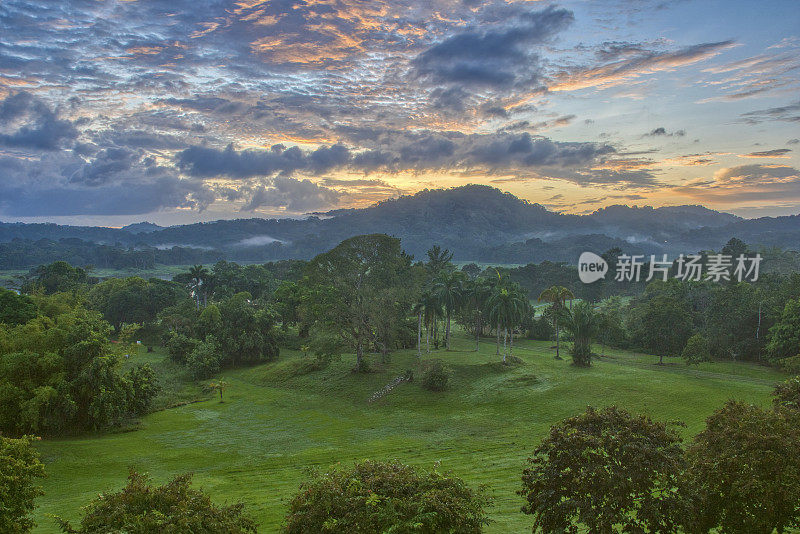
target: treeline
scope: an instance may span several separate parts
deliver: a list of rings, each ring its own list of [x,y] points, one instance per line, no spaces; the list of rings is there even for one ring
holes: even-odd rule
[[[677,422],[662,422],[612,406],[601,409],[590,407],[583,413],[554,424],[524,464],[518,491],[522,512],[532,517],[534,532],[634,532],[707,534],[711,532],[754,533],[785,532],[800,526],[800,409],[800,380],[795,377],[775,386],[771,409],[729,400],[706,420],[706,427],[685,446]],[[486,487],[471,487],[461,479],[436,467],[429,471],[397,462],[365,461],[348,468],[338,467],[311,476],[291,499],[280,531],[288,534],[311,532],[481,532],[490,521],[486,511],[492,502]],[[55,520],[66,533],[181,531],[203,534],[258,532],[257,523],[246,511],[243,503],[216,506],[205,492],[190,488],[191,474],[179,476],[161,486],[153,486],[146,476],[132,471],[123,490],[101,494],[84,508],[77,527],[56,516]],[[0,436],[0,531],[27,532],[35,525],[29,516],[41,491],[36,481],[46,474],[30,437],[11,439]]]
[[[21,269],[62,260],[77,266],[93,266],[106,269],[151,269],[157,264],[170,265],[180,265],[215,262],[223,258],[221,251],[197,248],[174,246],[170,248],[157,248],[147,245],[128,246],[118,243],[113,245],[99,244],[74,238],[64,238],[57,241],[43,238],[38,240],[18,239],[0,244],[0,269]]]

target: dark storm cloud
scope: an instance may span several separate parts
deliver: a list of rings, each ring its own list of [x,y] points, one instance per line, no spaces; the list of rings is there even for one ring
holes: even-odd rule
[[[531,49],[535,45],[542,44],[567,27],[575,19],[571,11],[550,7],[540,11],[517,11],[501,27],[487,30],[471,29],[451,36],[420,53],[412,62],[415,75],[437,84],[456,84],[464,86],[507,88],[519,83],[539,84],[541,76],[538,68],[539,56]]]
[[[26,92],[19,92],[8,96],[0,103],[0,144],[13,147],[47,150],[56,150],[77,138],[79,134],[73,122],[59,118],[55,112],[43,101]]]
[[[251,190],[249,201],[242,207],[242,211],[253,211],[261,207],[284,208],[290,211],[301,212],[330,208],[336,204],[341,194],[336,191],[316,184],[306,179],[300,180],[292,178],[278,176],[269,184],[261,184]]]

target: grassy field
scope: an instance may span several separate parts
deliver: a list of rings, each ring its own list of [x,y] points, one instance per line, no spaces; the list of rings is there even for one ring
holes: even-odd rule
[[[288,502],[310,467],[324,468],[363,459],[394,459],[428,468],[436,462],[474,484],[485,484],[494,500],[488,532],[529,532],[531,520],[519,511],[522,501],[516,494],[525,459],[555,421],[581,412],[588,405],[601,406],[614,404],[664,420],[683,420],[688,426],[681,431],[688,439],[702,428],[705,417],[729,398],[766,405],[772,385],[784,376],[772,370],[752,364],[715,363],[689,368],[674,359],[666,366],[655,366],[656,357],[611,350],[588,369],[573,368],[567,361],[554,361],[550,343],[522,341],[514,349],[524,363],[513,367],[502,366],[490,341],[483,342],[478,353],[469,339],[457,337],[451,352],[439,351],[430,357],[439,357],[455,370],[451,390],[432,394],[415,383],[402,384],[381,400],[368,405],[367,398],[416,362],[416,351],[393,353],[390,363],[365,376],[351,373],[352,358],[347,357],[323,370],[295,377],[293,361],[303,356],[285,349],[277,363],[223,373],[229,385],[223,403],[211,398],[148,415],[136,431],[75,439],[43,441],[39,445],[49,476],[44,482],[45,496],[38,500],[36,532],[57,532],[49,513],[76,520],[80,508],[98,493],[122,487],[129,466],[150,473],[158,483],[181,472],[195,471],[195,485],[206,489],[217,503],[243,501],[260,524],[262,532],[275,532],[281,523]],[[169,384],[169,396],[189,400],[203,396],[198,386],[184,385],[177,379]],[[158,362],[161,353],[141,354],[133,358]]]

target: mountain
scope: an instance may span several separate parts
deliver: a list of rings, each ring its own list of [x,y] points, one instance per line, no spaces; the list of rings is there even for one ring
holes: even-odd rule
[[[456,260],[513,263],[549,260],[572,261],[584,250],[603,251],[616,246],[629,253],[643,254],[662,253],[675,254],[717,249],[734,236],[751,244],[800,249],[800,216],[748,220],[700,206],[644,207],[614,205],[584,216],[562,214],[485,185],[468,185],[449,189],[424,190],[412,195],[384,201],[367,208],[337,210],[315,214],[303,219],[250,219],[224,220],[163,228],[151,223],[139,223],[119,229],[63,226],[48,224],[0,223],[0,243],[15,239],[32,240],[75,239],[136,249],[170,249],[180,247],[206,250],[235,261],[261,261],[291,258],[309,258],[354,235],[369,233],[385,233],[401,238],[406,251],[419,258],[435,243],[454,251]]]

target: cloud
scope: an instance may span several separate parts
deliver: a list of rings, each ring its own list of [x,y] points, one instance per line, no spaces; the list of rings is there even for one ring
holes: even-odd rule
[[[658,127],[647,133],[642,136],[656,137],[659,136],[675,136],[682,137],[686,135],[686,133],[683,129],[672,132],[668,132],[665,127]]]
[[[19,92],[7,96],[0,104],[0,144],[13,147],[47,150],[56,150],[77,138],[79,133],[74,124],[67,120],[60,119],[54,111],[40,99],[26,92]]]
[[[721,169],[710,179],[699,179],[682,186],[674,188],[675,192],[709,203],[738,204],[736,203],[774,201],[788,202],[800,200],[800,171],[793,167],[782,165],[763,165],[754,164]]]
[[[738,157],[745,158],[789,158],[788,154],[792,151],[789,149],[781,148],[783,149],[775,149],[771,150],[754,152],[747,154],[742,154]]]
[[[616,86],[644,75],[662,71],[668,71],[680,67],[693,64],[715,56],[725,50],[735,46],[735,41],[728,40],[724,41],[699,44],[668,52],[658,52],[647,50],[640,51],[629,49],[631,55],[613,62],[579,67],[569,67],[554,75],[548,89],[552,91],[570,91],[589,88],[604,88]]]
[[[278,176],[269,184],[261,184],[252,189],[249,199],[241,209],[245,211],[254,211],[261,207],[284,208],[293,212],[305,212],[330,208],[336,205],[340,197],[340,193],[331,189],[314,183],[306,179],[302,180]]]
[[[741,115],[742,121],[751,124],[756,124],[769,121],[796,122],[800,122],[800,99],[798,101],[787,105],[748,112]]]

